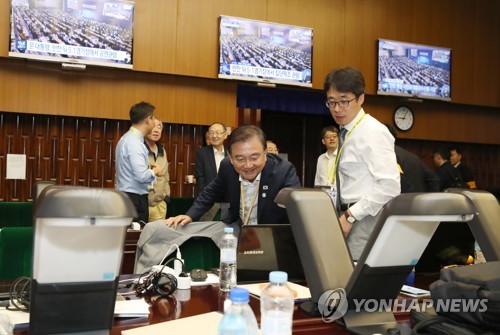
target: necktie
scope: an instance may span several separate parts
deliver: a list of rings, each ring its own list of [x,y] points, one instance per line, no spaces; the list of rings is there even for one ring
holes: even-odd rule
[[[337,197],[336,195],[337,203],[337,211],[339,212],[341,211],[340,207],[341,203],[340,194],[340,184],[339,171],[340,159],[341,157],[339,155],[338,159],[336,169],[336,189]],[[339,141],[339,145],[337,151],[337,155],[341,154],[341,150],[340,150],[344,143],[345,137],[347,131],[345,127],[340,127]]]

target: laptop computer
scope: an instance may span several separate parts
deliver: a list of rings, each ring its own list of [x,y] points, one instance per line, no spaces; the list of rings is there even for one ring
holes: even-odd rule
[[[276,224],[274,225],[248,225],[242,227],[239,240],[237,256],[237,278],[238,284],[253,282],[267,282],[269,279],[269,272],[278,270],[287,272],[289,281],[298,281],[305,280],[305,277],[298,251],[290,224]]]

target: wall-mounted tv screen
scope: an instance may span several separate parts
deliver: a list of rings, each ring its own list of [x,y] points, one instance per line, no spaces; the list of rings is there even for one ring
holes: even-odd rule
[[[73,63],[128,68],[132,68],[134,1],[112,0],[11,0],[11,20],[9,56],[66,63]]]
[[[308,28],[226,16],[221,16],[219,28],[219,78],[244,80],[251,81],[312,87],[312,68],[313,28]]]
[[[429,46],[388,40],[382,39],[378,39],[378,83],[377,94],[434,99],[449,101],[451,100],[451,49],[448,48]]]

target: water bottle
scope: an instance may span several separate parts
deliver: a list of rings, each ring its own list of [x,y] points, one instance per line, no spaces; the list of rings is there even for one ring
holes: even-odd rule
[[[218,325],[218,335],[258,335],[258,325],[254,313],[248,304],[249,298],[249,291],[242,288],[233,288],[230,292],[230,298],[229,303],[225,308],[224,315]]]
[[[483,263],[487,262],[486,261],[482,251],[477,240],[476,239],[474,246],[474,264]]]
[[[292,324],[294,304],[294,296],[293,292],[286,283],[288,278],[287,272],[277,271],[272,271],[269,275],[270,284],[261,292],[261,335],[288,335],[292,334]]]
[[[220,271],[219,278],[220,290],[227,291],[236,286],[237,281],[236,276],[236,266],[237,238],[233,234],[233,228],[227,226],[224,230],[224,234],[220,243],[221,254],[220,255]]]

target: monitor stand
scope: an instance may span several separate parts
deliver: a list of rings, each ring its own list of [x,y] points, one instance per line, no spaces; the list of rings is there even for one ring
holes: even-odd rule
[[[319,311],[318,304],[313,302],[311,299],[300,304],[300,308],[311,316],[315,317],[316,316],[321,316],[321,312]]]
[[[412,331],[409,325],[398,323],[395,319],[392,311],[373,312],[363,311],[349,311],[344,315],[343,320],[344,324],[347,329],[355,334],[364,335],[380,334],[395,335],[411,335]]]

